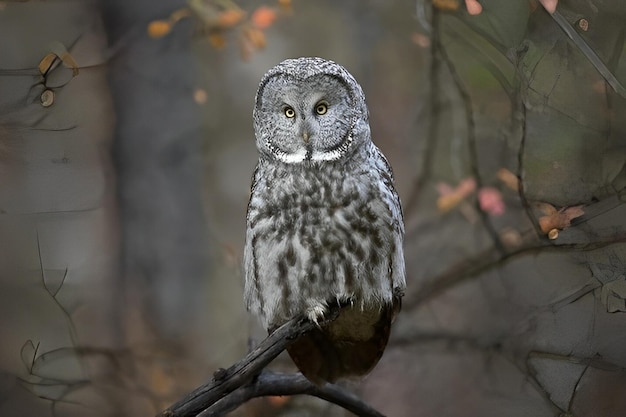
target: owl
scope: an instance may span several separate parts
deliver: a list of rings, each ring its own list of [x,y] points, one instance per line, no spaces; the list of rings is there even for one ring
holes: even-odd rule
[[[350,73],[339,64],[319,58],[286,59],[262,76],[256,96],[253,118],[259,158],[254,174],[247,214],[247,228],[244,252],[245,298],[246,306],[270,332],[295,316],[303,314],[317,324],[333,304],[342,306],[338,318],[300,337],[287,350],[300,371],[310,380],[318,384],[367,374],[378,362],[386,346],[392,321],[399,310],[405,287],[405,265],[403,255],[404,224],[399,198],[394,188],[392,172],[387,160],[371,139],[367,107],[362,89]]]

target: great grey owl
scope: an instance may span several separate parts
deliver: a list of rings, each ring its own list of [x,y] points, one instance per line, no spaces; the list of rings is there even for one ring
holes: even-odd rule
[[[288,348],[288,352],[302,373],[313,382],[333,381],[340,377],[365,375],[376,365],[386,346],[392,321],[398,311],[405,286],[405,265],[403,255],[404,226],[399,198],[394,188],[391,168],[382,153],[372,142],[364,94],[359,84],[341,65],[319,58],[287,59],[267,72],[259,83],[253,115],[256,143],[260,156],[254,173],[247,215],[247,229],[244,259],[246,305],[270,332],[295,316],[303,313],[314,322],[321,320],[331,302],[343,306],[337,319],[302,336]]]

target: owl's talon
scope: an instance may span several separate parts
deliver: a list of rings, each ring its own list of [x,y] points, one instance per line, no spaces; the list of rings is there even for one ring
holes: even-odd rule
[[[306,314],[305,312],[306,317],[316,325],[316,327],[321,328],[319,321],[323,321],[325,317],[326,309],[323,305],[316,305],[307,309]]]

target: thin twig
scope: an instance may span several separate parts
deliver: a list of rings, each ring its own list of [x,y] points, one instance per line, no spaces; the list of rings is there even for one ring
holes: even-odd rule
[[[315,385],[299,373],[293,374],[278,373],[264,370],[254,381],[229,394],[196,416],[199,417],[218,417],[226,414],[252,398],[271,395],[294,395],[303,394],[312,395],[338,405],[359,416],[368,417],[383,417],[385,416],[362,401],[354,394],[335,384],[326,384],[322,386]]]
[[[431,5],[432,13],[430,29],[431,49],[429,77],[430,90],[429,94],[430,112],[428,131],[428,135],[425,139],[426,143],[423,154],[421,171],[416,178],[411,192],[405,201],[404,208],[404,212],[407,219],[412,216],[426,185],[431,178],[432,173],[435,162],[434,160],[436,151],[437,141],[440,131],[439,114],[443,107],[441,101],[441,84],[440,86],[441,59],[439,37],[439,31],[440,17],[438,9]]]
[[[446,66],[455,87],[463,103],[466,127],[467,131],[466,135],[469,157],[471,161],[470,166],[471,173],[475,180],[478,188],[483,186],[482,178],[479,166],[476,132],[472,99],[455,66],[448,54],[446,48],[441,44],[441,40],[437,38],[439,53],[442,61]],[[480,208],[479,201],[476,199],[475,207],[484,229],[490,236],[496,250],[503,256],[506,252],[499,235],[489,217],[488,213]]]

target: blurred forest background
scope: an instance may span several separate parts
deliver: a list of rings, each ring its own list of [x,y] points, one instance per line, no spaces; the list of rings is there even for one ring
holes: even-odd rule
[[[247,353],[249,338],[264,336],[242,305],[241,261],[249,185],[256,158],[251,115],[257,83],[266,70],[287,57],[320,56],[343,64],[363,86],[370,111],[373,137],[392,163],[405,211],[408,290],[387,351],[377,368],[364,380],[347,386],[388,416],[603,416],[626,416],[626,64],[626,3],[621,0],[415,0],[274,1],[184,0],[0,1],[0,416],[151,416]],[[233,413],[240,416],[285,416],[346,415],[342,409],[315,399],[272,397],[253,401]],[[286,357],[271,366],[294,370]]]

